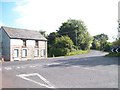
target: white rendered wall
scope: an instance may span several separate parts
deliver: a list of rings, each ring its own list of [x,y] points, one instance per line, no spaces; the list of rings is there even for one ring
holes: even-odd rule
[[[10,45],[23,45],[23,40],[19,39],[11,39],[10,41]]]

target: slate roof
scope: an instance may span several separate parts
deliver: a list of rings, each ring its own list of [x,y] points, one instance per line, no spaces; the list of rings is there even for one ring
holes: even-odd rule
[[[39,31],[31,30],[24,29],[16,28],[15,28],[3,26],[0,28],[4,28],[2,29],[7,33],[10,38],[15,39],[22,39],[35,40],[47,40],[45,37],[41,35]]]

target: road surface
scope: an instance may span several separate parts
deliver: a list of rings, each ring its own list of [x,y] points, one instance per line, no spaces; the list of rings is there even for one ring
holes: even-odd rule
[[[91,50],[90,53],[82,55],[71,56],[65,57],[51,58],[44,60],[39,60],[25,61],[5,62],[2,63],[2,67],[0,67],[0,72],[2,72],[0,75],[2,78],[2,88],[118,88],[118,58],[116,57],[107,57],[103,56],[107,53],[103,52]]]

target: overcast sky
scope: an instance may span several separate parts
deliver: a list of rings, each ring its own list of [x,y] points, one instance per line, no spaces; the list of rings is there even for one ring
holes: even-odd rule
[[[0,16],[0,25],[3,25],[12,27],[39,30],[43,30],[48,32],[46,33],[49,33],[58,30],[62,23],[66,21],[70,18],[84,21],[91,35],[95,35],[103,33],[107,34],[109,36],[110,40],[117,35],[117,31],[118,23],[117,24],[118,16],[118,1],[120,0],[2,0],[0,3],[0,10],[2,14]]]

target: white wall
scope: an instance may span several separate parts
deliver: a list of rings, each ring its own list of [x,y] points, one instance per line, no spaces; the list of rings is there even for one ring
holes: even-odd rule
[[[29,45],[35,46],[35,40],[27,40],[26,43],[27,47]]]
[[[39,41],[39,47],[41,48],[45,48],[46,44],[45,41]]]
[[[23,45],[23,40],[19,39],[11,39],[10,41],[10,45]]]

